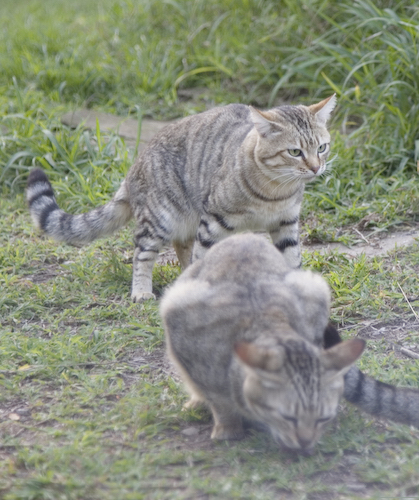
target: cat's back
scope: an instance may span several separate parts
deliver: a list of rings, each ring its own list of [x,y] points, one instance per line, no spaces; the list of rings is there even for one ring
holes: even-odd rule
[[[222,128],[230,126],[241,127],[251,127],[252,123],[248,106],[243,104],[234,103],[223,106],[219,106],[200,113],[188,116],[181,119],[162,130],[170,130],[173,132],[182,130],[183,133],[186,130],[194,135],[198,135],[206,130],[207,127],[211,128],[216,127]]]
[[[131,198],[139,198],[149,185],[168,186],[174,197],[185,196],[195,207],[201,207],[201,194],[207,191],[213,175],[223,164],[228,159],[234,163],[234,155],[253,126],[250,117],[249,106],[240,104],[229,104],[229,105],[217,107],[201,113],[185,117],[168,125],[155,135],[138,157],[128,173],[126,183],[130,186]],[[175,188],[178,183],[181,189]]]
[[[225,106],[221,106],[193,115],[185,117],[170,124],[165,127],[151,140],[147,149],[147,154],[154,153],[161,151],[172,151],[179,155],[184,151],[190,153],[199,149],[212,148],[217,144],[227,143],[232,136],[240,141],[240,138],[244,138],[253,125],[250,119],[249,106],[241,104],[230,104]]]
[[[161,304],[161,309],[164,316],[172,315],[180,330],[203,331],[215,324],[235,324],[239,329],[241,324],[269,325],[286,317],[287,322],[306,339],[316,344],[320,343],[328,319],[330,303],[330,294],[328,286],[320,276],[309,271],[294,270],[289,267],[281,253],[264,236],[247,233],[232,236],[223,240],[209,250],[205,257],[192,264],[166,293]]]
[[[250,284],[254,282],[276,277],[281,280],[285,274],[291,270],[282,254],[269,242],[266,236],[248,233],[234,235],[223,240],[209,250],[205,258],[188,268],[183,275],[184,279],[194,278],[207,281],[212,284],[228,281],[243,284]]]
[[[179,326],[186,327],[192,331],[201,325],[214,323],[229,322],[248,314],[252,308],[252,297],[257,293],[256,288],[260,288],[260,284],[267,278],[272,279],[273,275],[284,275],[288,269],[284,257],[262,236],[251,234],[238,234],[223,240],[215,245],[208,251],[203,259],[199,259],[187,268],[171,287],[166,292],[161,303],[161,309],[163,316],[179,316]],[[265,272],[270,269],[269,277]],[[268,293],[267,287],[262,287]],[[172,319],[172,325],[176,322]]]

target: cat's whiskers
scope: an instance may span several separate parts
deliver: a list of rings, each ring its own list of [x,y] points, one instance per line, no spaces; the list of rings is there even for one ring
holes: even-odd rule
[[[331,170],[333,167],[333,162],[338,158],[338,154],[336,154],[332,157],[334,158],[329,159],[326,163],[326,167],[325,171],[327,170]]]
[[[298,177],[295,177],[295,174],[287,173],[289,174],[284,174],[278,175],[278,176],[271,179],[262,186],[262,189],[266,188],[272,181],[275,182],[279,180],[282,180],[282,182],[273,187],[272,190],[273,194],[276,195],[278,191],[284,191],[285,189],[289,189],[293,187],[294,183],[298,183],[300,182]]]
[[[319,176],[320,177],[324,177],[328,178],[332,176],[333,171],[334,167],[334,160],[338,157],[337,153],[336,155],[325,163],[325,167],[323,171]]]
[[[295,182],[299,182],[299,178],[295,174],[295,169],[291,168],[281,168],[277,170],[278,174],[274,177],[269,179],[266,183],[262,185],[262,189],[265,189],[270,183],[280,181],[282,182],[273,188],[273,192],[277,192],[279,190],[283,190],[284,188],[288,188]]]
[[[298,177],[292,176],[285,182],[279,185],[278,185],[276,189],[280,191],[283,191],[285,188],[291,190],[295,187],[300,184],[300,180]]]

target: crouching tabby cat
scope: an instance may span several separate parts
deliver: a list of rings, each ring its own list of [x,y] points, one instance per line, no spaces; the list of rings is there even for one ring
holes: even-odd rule
[[[152,298],[152,269],[159,251],[166,244],[172,242],[182,267],[199,258],[216,242],[237,231],[248,230],[269,231],[275,245],[291,267],[298,268],[301,262],[299,245],[298,222],[305,183],[314,179],[325,171],[330,139],[326,124],[337,99],[333,96],[311,106],[282,106],[263,112],[246,105],[232,104],[188,117],[166,127],[155,136],[133,165],[112,200],[103,206],[81,215],[69,215],[57,206],[51,185],[42,170],[34,169],[28,177],[27,198],[34,224],[55,239],[76,245],[84,244],[112,233],[135,217],[137,226],[134,239],[135,249],[133,263],[132,300],[139,301]]]
[[[363,351],[366,342],[357,338],[341,343],[338,333],[328,324],[330,296],[328,287],[323,279],[309,271],[293,270],[271,244],[262,236],[244,234],[231,237],[217,244],[200,260],[193,263],[166,292],[161,303],[161,312],[165,328],[168,353],[178,370],[191,396],[189,406],[205,403],[211,408],[214,421],[212,439],[237,439],[243,436],[242,418],[261,423],[269,428],[274,438],[292,449],[309,450],[318,440],[326,424],[336,416],[339,401],[342,395],[370,413],[419,426],[419,391],[395,388],[368,378],[352,365]],[[326,350],[322,348],[323,342],[334,346]]]

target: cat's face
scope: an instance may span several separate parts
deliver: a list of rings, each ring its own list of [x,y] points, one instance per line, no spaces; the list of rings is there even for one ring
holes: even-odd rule
[[[249,376],[246,380],[244,390],[247,405],[251,410],[256,420],[266,425],[276,441],[293,450],[311,450],[320,438],[327,424],[335,418],[344,387],[343,375],[335,375],[330,381],[325,377],[312,376],[303,382],[308,385],[300,385],[298,381],[290,379],[286,373],[282,373],[277,377],[267,378]]]
[[[361,354],[366,344],[360,339],[353,339],[339,344],[327,350],[321,350],[303,340],[290,339],[283,343],[266,347],[250,343],[240,343],[235,347],[235,351],[247,374],[243,387],[243,394],[248,408],[255,420],[267,425],[275,440],[284,444],[288,448],[298,450],[310,450],[316,444],[323,432],[326,425],[336,416],[339,402],[344,390],[344,374]]]
[[[327,161],[330,151],[330,135],[326,126],[327,120],[335,105],[336,98],[332,97],[310,107],[302,106],[282,106],[263,113],[251,108],[252,119],[258,136],[254,153],[256,162],[265,175],[283,184],[292,184],[296,182],[308,182],[324,173],[327,167]]]

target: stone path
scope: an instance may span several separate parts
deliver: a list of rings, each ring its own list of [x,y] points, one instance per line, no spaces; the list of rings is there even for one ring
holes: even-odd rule
[[[346,246],[341,243],[330,243],[306,245],[305,248],[323,253],[334,250],[352,257],[358,256],[363,253],[369,256],[375,256],[387,254],[388,252],[392,251],[397,247],[398,249],[412,245],[419,240],[419,230],[414,229],[407,231],[390,233],[385,237],[368,240],[368,236],[364,235],[366,242],[364,243],[355,245],[351,247]]]
[[[365,241],[365,243],[348,247],[340,243],[334,243],[314,245],[304,245],[305,248],[325,253],[332,250],[336,250],[349,256],[357,256],[363,253],[369,256],[374,256],[383,255],[396,248],[400,248],[412,245],[419,240],[419,230],[415,229],[410,231],[394,232],[383,238],[373,238],[369,239],[368,234],[360,235]],[[74,128],[83,123],[86,128],[92,129],[96,129],[96,120],[98,120],[101,132],[115,132],[124,138],[128,147],[135,147],[138,129],[138,121],[134,119],[121,117],[88,109],[79,109],[72,112],[66,113],[62,118],[62,122],[67,125]],[[170,122],[156,121],[155,120],[143,119],[141,123],[141,134],[139,147],[139,151],[144,148],[148,141],[160,130]],[[164,260],[177,260],[174,251],[170,249],[166,251]]]
[[[67,113],[63,115],[61,120],[64,124],[74,128],[83,123],[86,128],[96,130],[96,121],[98,120],[101,132],[114,132],[123,137],[126,143],[130,147],[134,147],[136,143],[138,131],[139,121],[134,119],[125,117],[120,117],[106,113],[98,112],[88,109],[80,109]],[[144,119],[141,122],[141,134],[139,148],[139,152],[147,144],[155,134],[170,122],[159,121]]]

